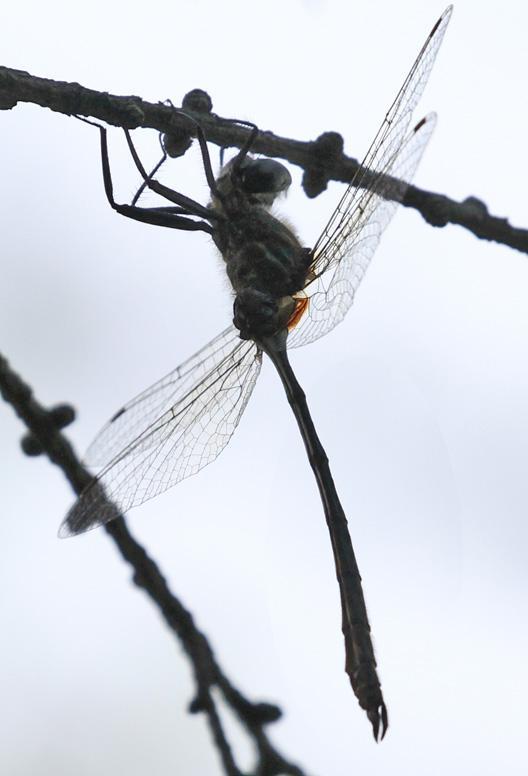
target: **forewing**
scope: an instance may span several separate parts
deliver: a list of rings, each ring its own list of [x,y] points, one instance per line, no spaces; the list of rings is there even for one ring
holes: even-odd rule
[[[452,13],[452,6],[449,6],[432,29],[359,168],[314,247],[314,259],[310,269],[312,279],[304,292],[310,299],[306,314],[290,335],[288,345],[293,347],[310,342],[326,333],[341,321],[352,302],[353,296],[364,274],[382,231],[388,225],[396,204],[401,201],[418,163],[434,124],[434,118],[428,116],[422,129],[420,123],[408,136],[408,130],[413,113],[428,80],[440,45]],[[346,258],[348,277],[344,269],[338,272],[338,265]],[[390,207],[382,207],[381,199],[391,199]],[[386,176],[399,177],[401,181],[387,180]],[[405,161],[414,154],[416,164]],[[326,310],[328,305],[334,306],[339,303],[335,311]],[[357,261],[350,260],[353,254]]]
[[[123,512],[161,493],[181,480],[194,474],[215,459],[228,443],[242,415],[260,370],[261,353],[253,342],[240,340],[238,332],[231,326],[197,354],[124,407],[100,433],[93,446],[103,459],[112,450],[112,458],[86,488],[69,512],[59,531],[60,536],[75,535],[117,518],[118,510]]]
[[[400,145],[404,142],[413,112],[426,86],[454,7],[448,6],[429,34],[412,67],[389,110],[361,164],[314,247],[317,268],[324,271],[327,259],[326,249],[345,228],[348,219],[356,208],[361,187],[371,188],[376,178],[372,173],[382,173],[389,160],[397,155]]]
[[[390,221],[398,203],[412,178],[433,131],[436,121],[436,114],[428,114],[412,131],[399,149],[397,155],[388,161],[383,173],[384,177],[378,180],[376,190],[363,190],[357,201],[357,206],[348,222],[346,233],[327,248],[328,264],[326,270],[306,287],[305,292],[309,299],[306,312],[289,334],[287,347],[292,348],[307,344],[326,334],[342,321],[352,304],[355,293],[366,271],[384,230]],[[390,189],[393,199],[385,199]]]

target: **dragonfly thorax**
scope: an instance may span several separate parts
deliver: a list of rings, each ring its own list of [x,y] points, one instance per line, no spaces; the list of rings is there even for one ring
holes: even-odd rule
[[[268,159],[247,159],[238,174],[232,172],[233,161],[223,169],[217,181],[220,198],[213,198],[211,207],[224,217],[215,224],[213,238],[225,262],[227,274],[236,296],[234,322],[243,338],[252,339],[271,335],[285,327],[295,307],[292,296],[304,287],[312,252],[303,247],[292,229],[269,212],[275,198],[289,185],[291,178],[285,167],[279,163]]]
[[[295,305],[291,297],[304,287],[308,268],[311,260],[311,252],[302,247],[294,233],[261,207],[254,207],[242,214],[238,213],[221,226],[216,241],[226,265],[226,272],[236,295],[235,310],[235,324],[244,337],[267,336],[284,327]],[[287,300],[291,300],[289,312]]]

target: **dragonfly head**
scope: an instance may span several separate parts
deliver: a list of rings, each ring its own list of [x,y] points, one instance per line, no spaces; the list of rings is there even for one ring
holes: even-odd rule
[[[274,160],[266,158],[260,159],[255,159],[246,157],[238,169],[235,168],[234,174],[238,176],[238,184],[247,194],[270,195],[274,198],[288,189],[292,182],[291,175],[286,167],[282,164]]]
[[[237,193],[250,200],[269,208],[279,195],[286,192],[293,181],[287,167],[273,159],[263,158],[256,159],[247,155],[242,158],[238,155],[224,166],[216,182],[220,195],[229,196]]]

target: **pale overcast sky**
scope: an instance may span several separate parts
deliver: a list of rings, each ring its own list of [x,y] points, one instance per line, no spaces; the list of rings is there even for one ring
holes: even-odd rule
[[[385,235],[348,317],[331,335],[291,356],[332,463],[361,569],[391,726],[383,744],[376,745],[343,671],[338,591],[319,497],[280,383],[267,363],[232,443],[214,465],[131,514],[130,523],[210,638],[223,667],[249,697],[280,703],[285,718],[269,731],[280,750],[314,776],[459,776],[526,773],[527,616],[528,402],[528,257],[482,241],[460,228],[433,229],[414,211],[401,209]],[[64,116],[23,104],[0,115],[3,184],[0,304],[0,348],[45,403],[72,402],[80,416],[67,433],[80,453],[116,408],[197,350],[229,323],[231,302],[221,265],[207,237],[141,225],[113,214],[103,195],[96,131]],[[189,666],[152,605],[130,584],[130,575],[102,530],[66,542],[56,539],[56,529],[74,498],[62,475],[46,460],[26,459],[17,448],[23,429],[8,406],[0,406],[3,511],[0,523],[1,688],[0,771],[11,776],[218,775],[222,771],[202,718],[186,714],[192,690]],[[0,30],[1,64],[96,89],[179,103],[187,91],[198,86],[210,92],[215,111],[300,140],[314,139],[325,129],[343,132],[346,153],[361,158],[443,5],[432,0],[388,2],[142,2],[30,2],[6,10]],[[527,228],[526,3],[459,0],[416,118],[435,109],[440,121],[415,180],[419,186],[460,199],[473,195],[484,200],[492,213]],[[301,193],[299,171],[292,167],[293,191],[280,207],[308,246],[314,242],[343,190],[336,184],[314,202]],[[198,153],[167,165],[164,181],[206,203],[208,195]],[[117,130],[110,138],[118,199],[128,201],[139,182]],[[158,154],[156,133],[136,132],[142,157],[153,162]],[[240,761],[249,770],[252,751],[234,727]]]

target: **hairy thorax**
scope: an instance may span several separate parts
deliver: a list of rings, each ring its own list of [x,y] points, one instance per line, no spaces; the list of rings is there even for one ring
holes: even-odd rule
[[[236,296],[235,303],[235,325],[240,329],[242,338],[255,338],[272,335],[285,328],[297,304],[292,297],[304,287],[311,256],[309,249],[303,248],[293,230],[271,214],[266,206],[246,196],[232,195],[227,205],[214,207],[225,214],[226,218],[215,229],[214,240],[225,262],[227,274]]]

